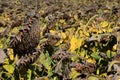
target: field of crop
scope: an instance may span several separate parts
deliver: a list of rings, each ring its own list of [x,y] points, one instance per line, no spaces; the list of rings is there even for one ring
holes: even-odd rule
[[[120,0],[0,0],[0,80],[119,80],[120,78]],[[37,54],[37,57],[34,57],[34,54],[28,54],[19,59],[16,54],[11,47],[10,49],[11,36],[20,34],[20,30],[23,26],[24,22],[24,18],[25,18],[29,11],[31,11],[30,14],[33,14],[32,11],[33,9],[39,16],[39,25],[40,33],[35,35],[40,35],[39,45],[38,43],[37,49],[40,49],[40,55]],[[18,67],[17,64],[23,64]],[[24,55],[24,51],[23,53],[20,55]],[[30,44],[33,42],[32,40]],[[15,38],[19,39],[18,37]],[[27,46],[28,44],[24,45]]]

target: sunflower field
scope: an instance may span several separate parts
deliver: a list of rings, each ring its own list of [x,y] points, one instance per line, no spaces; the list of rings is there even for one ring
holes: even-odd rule
[[[0,80],[120,80],[120,0],[0,0]],[[39,18],[40,38],[37,48],[41,50],[38,58],[31,64],[29,59],[33,59],[31,55],[25,59],[23,64],[27,66],[20,69],[15,65],[20,61],[17,55],[15,57],[13,49],[8,46],[12,35],[17,35],[22,27],[24,17],[28,10],[32,10],[33,9],[39,14]]]

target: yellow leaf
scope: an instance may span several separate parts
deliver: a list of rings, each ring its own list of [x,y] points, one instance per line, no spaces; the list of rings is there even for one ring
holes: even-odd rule
[[[18,33],[19,31],[18,27],[16,27],[12,29],[11,32],[12,33]]]
[[[50,33],[54,35],[55,33],[56,35],[56,31],[54,30],[50,30]]]
[[[108,32],[113,32],[113,29],[108,29]]]
[[[0,40],[0,48],[4,47],[3,46]]]
[[[71,39],[70,44],[71,44],[70,47],[70,51],[72,52],[81,46],[84,40],[83,39],[79,39],[73,36]]]
[[[84,50],[80,53],[80,57],[84,57],[86,53],[86,51]]]
[[[78,76],[81,74],[79,73],[74,69],[76,68],[71,68],[70,77],[70,78],[74,79]]]
[[[60,45],[65,39],[67,37],[65,33],[63,32],[59,32],[61,33],[57,33],[59,34],[57,35],[61,37],[60,41],[59,41],[54,45],[56,46]]]
[[[104,28],[108,26],[108,22],[106,21],[104,21],[100,23],[100,26]]]
[[[76,13],[74,16],[75,21],[76,20],[78,20],[78,15]]]
[[[14,59],[14,55],[12,54],[10,54],[10,59],[13,60]]]
[[[65,23],[65,21],[66,20],[62,19],[61,18],[60,23]]]
[[[103,32],[107,32],[109,30],[106,29],[102,29]]]
[[[70,47],[70,51],[73,52],[76,48],[77,39],[73,37],[72,38],[70,42],[71,46]]]
[[[89,58],[88,57],[87,62],[92,63],[96,63],[95,59]]]
[[[116,43],[113,47],[113,50],[117,50],[117,45]]]
[[[107,75],[107,73],[103,73],[99,76],[106,77]]]
[[[88,59],[89,57],[89,55],[86,55],[85,58]]]
[[[84,32],[84,35],[88,37],[91,35],[87,32]]]
[[[111,51],[109,50],[108,49],[106,53],[108,58],[112,57],[111,56]]]
[[[99,34],[104,32],[102,30],[98,30],[97,33],[99,33]]]
[[[96,76],[90,76],[89,75],[88,80],[98,80],[100,79]]]
[[[71,58],[72,61],[78,61],[79,60],[78,57],[80,56],[76,55],[73,55]]]
[[[49,80],[49,78],[45,77],[44,80]]]
[[[13,73],[14,71],[14,66],[12,65],[4,65],[3,68],[10,73]]]
[[[14,60],[13,50],[9,48],[8,47],[9,56],[11,60]]]
[[[89,31],[93,33],[97,33],[99,30],[96,28],[91,27],[90,26]]]
[[[64,40],[67,36],[66,35],[66,34],[62,32],[61,35]]]

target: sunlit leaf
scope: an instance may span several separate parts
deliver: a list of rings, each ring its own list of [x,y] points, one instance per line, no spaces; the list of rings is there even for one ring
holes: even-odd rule
[[[113,47],[113,50],[117,50],[118,45],[116,43]]]
[[[73,37],[72,36],[70,43],[71,46],[70,47],[71,52],[72,52],[77,48],[78,48],[76,44],[77,44],[77,38]]]
[[[81,51],[79,55],[82,57],[84,57],[86,55],[86,51],[84,49],[82,52]]]
[[[51,65],[50,67],[51,63],[51,58],[50,58],[48,53],[44,54],[43,52],[40,56],[40,61],[45,67],[45,68],[49,70],[50,68],[51,70]]]
[[[50,57],[48,52],[44,53],[41,53],[40,57],[39,61],[40,59],[41,65],[42,63],[45,68],[46,70],[47,68],[48,76],[47,74],[48,77],[52,75],[53,75],[51,67],[51,63],[52,63],[51,57]]]
[[[90,34],[88,32],[84,32],[84,35],[88,37],[90,37]]]
[[[109,30],[106,29],[102,29],[103,32],[107,32]]]
[[[28,68],[27,75],[27,80],[31,80],[32,75],[32,71],[29,69]]]
[[[87,62],[92,63],[96,63],[96,60],[91,58],[89,58],[88,57]]]
[[[120,70],[119,65],[120,61],[114,62],[114,55],[118,53],[119,53],[119,41],[120,22],[119,17],[120,19],[118,4],[119,6],[119,0],[107,0],[103,1],[97,0],[64,0],[66,1],[54,0],[36,0],[34,4],[34,0],[26,1],[16,0],[9,1],[11,0],[7,0],[7,2],[1,1],[0,16],[0,48],[3,48],[7,49],[7,53],[0,51],[0,60],[1,66],[0,71],[1,71],[0,75],[0,79],[5,80],[19,80],[14,78],[16,75],[19,76],[20,80],[55,80],[61,80],[61,77],[64,80],[83,80],[81,79],[90,80],[120,80],[119,74]],[[34,8],[35,12],[38,12],[39,18],[40,38],[40,44],[35,48],[41,49],[43,52],[40,53],[40,57],[39,58],[32,66],[34,66],[34,70],[30,65],[30,69],[26,70],[26,74],[18,74],[23,71],[21,71],[16,74],[17,70],[15,68],[14,63],[19,59],[17,55],[14,58],[14,54],[13,49],[8,48],[9,46],[7,45],[10,40],[10,37],[12,33],[17,34],[21,28],[23,26],[14,27],[10,26],[15,22],[13,21],[22,20],[22,24],[25,29],[30,27],[30,32],[32,32],[30,26],[34,23],[32,23],[28,21],[26,16],[33,7],[40,7],[40,9],[38,9]],[[46,33],[50,34],[51,35],[56,35],[60,37],[60,40],[56,41],[55,42],[57,42],[53,45],[49,44],[52,42],[51,36],[49,39],[45,37]],[[110,35],[114,35],[117,39],[117,44],[111,45],[111,39],[109,39],[109,34]],[[78,65],[76,67],[76,63],[78,63],[83,64],[82,69],[84,69],[91,73],[87,73],[81,70],[77,70],[82,67]],[[58,51],[60,49],[59,53],[58,58],[62,59],[61,60],[53,58],[54,53]],[[53,53],[48,53],[46,49],[48,49],[48,45],[53,48]],[[67,56],[66,55],[66,51],[70,53],[69,57]],[[87,63],[94,63],[95,66],[90,65]],[[92,68],[93,66],[94,68],[95,72],[91,72]],[[111,73],[111,71],[113,71],[116,70],[116,73]],[[34,12],[29,14],[32,15],[35,13]],[[65,58],[60,58],[65,55]],[[34,5],[29,5],[29,3],[31,3]],[[27,20],[23,22],[24,18]],[[104,38],[104,36],[108,36],[107,38]],[[110,70],[110,76],[108,73]],[[3,32],[4,32],[5,29],[5,36]],[[31,18],[30,20],[35,20]],[[21,37],[23,36],[19,35],[17,35]],[[54,38],[53,37],[53,41],[54,43]],[[15,3],[15,5],[11,4]],[[23,33],[24,35],[24,31],[23,29]],[[35,23],[33,26],[36,25]],[[29,40],[28,41],[30,44]],[[48,42],[46,41],[49,40]]]
[[[99,76],[106,77],[107,75],[107,73],[103,73]]]
[[[0,48],[4,47],[3,46],[1,39],[0,42]]]
[[[76,50],[78,48],[83,44],[84,39],[80,38],[82,39],[77,38],[73,36],[71,39],[70,44],[70,51],[72,52]]]
[[[99,80],[99,78],[95,76],[90,76],[89,75],[88,80]]]
[[[8,48],[8,50],[9,56],[11,60],[14,60],[14,57],[13,50]]]
[[[9,64],[9,59],[7,57],[4,62],[4,64]]]
[[[10,73],[13,73],[15,68],[14,67],[14,66],[10,64],[8,65],[4,65],[3,68]]]
[[[56,32],[55,30],[50,30],[50,33],[54,35]]]
[[[59,34],[57,35],[61,37],[60,41],[59,41],[54,45],[56,46],[60,45],[65,39],[67,37],[65,33],[63,32],[59,32],[61,33],[57,33]]]
[[[96,71],[96,74],[99,75],[100,74],[100,70],[99,67]]]
[[[46,76],[51,77],[53,74],[53,72],[51,67],[48,67],[51,69],[48,69],[48,75]]]
[[[108,32],[113,32],[113,29],[108,29]]]
[[[112,52],[109,50],[108,49],[106,53],[108,58],[110,58],[112,56]]]
[[[106,21],[104,21],[100,23],[100,26],[104,28],[108,26],[109,23]]]
[[[74,69],[76,68],[72,68],[70,74],[70,78],[74,79],[78,77],[76,76],[79,76],[81,74]]]
[[[58,80],[57,76],[56,78],[55,76],[53,80]]]

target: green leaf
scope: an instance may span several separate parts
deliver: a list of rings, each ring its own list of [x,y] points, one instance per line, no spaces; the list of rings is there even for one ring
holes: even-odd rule
[[[42,53],[40,56],[40,61],[44,66],[46,69],[50,69],[52,67],[50,66],[52,61],[47,51],[46,53]]]
[[[45,60],[44,62],[45,58],[45,57],[44,53],[41,53],[40,57],[39,61],[40,59],[41,64],[44,64]]]
[[[91,57],[95,59],[100,59],[101,58],[98,54],[93,53],[92,52]]]
[[[53,73],[52,68],[48,70],[48,75],[47,76],[49,77],[53,75]]]
[[[28,69],[27,74],[27,80],[31,80],[32,72],[30,69]]]
[[[47,74],[48,78],[49,77],[53,75],[52,69],[51,66],[52,61],[51,57],[50,57],[48,52],[44,53],[41,53],[40,58],[41,65],[42,63],[45,68],[46,69],[47,69],[48,76]]]
[[[99,67],[96,72],[97,75],[99,75],[100,71]]]
[[[3,68],[10,73],[13,73],[15,68],[14,67],[13,65],[4,65]]]
[[[77,78],[78,75],[79,77],[80,73],[78,72],[73,68],[72,67],[70,74],[70,78],[74,79]]]
[[[108,58],[111,58],[112,56],[112,52],[109,50],[108,49],[106,53]]]
[[[88,80],[98,80],[100,79],[94,76],[90,76],[89,75]]]
[[[56,78],[55,76],[53,80],[58,80],[57,76]]]

